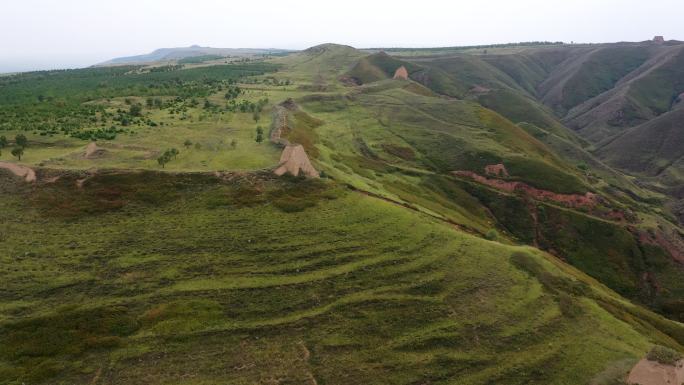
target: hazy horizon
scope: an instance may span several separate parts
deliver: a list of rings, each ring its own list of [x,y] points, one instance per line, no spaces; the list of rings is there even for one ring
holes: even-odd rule
[[[423,1],[419,10],[395,1],[363,2],[359,0],[348,0],[339,8],[317,2],[303,1],[296,4],[265,0],[256,8],[248,4],[232,4],[203,0],[195,1],[191,8],[178,1],[106,1],[93,3],[82,0],[69,0],[57,3],[44,0],[28,0],[5,5],[0,14],[0,73],[48,69],[85,67],[117,57],[145,54],[159,48],[184,47],[195,44],[220,48],[276,48],[297,50],[328,42],[350,45],[359,48],[394,47],[429,47],[462,46],[532,41],[557,41],[583,43],[599,43],[648,40],[655,35],[663,35],[667,39],[682,39],[678,18],[684,6],[673,0],[658,0],[650,2],[605,0],[600,3],[584,0],[571,3],[530,0],[514,3],[498,0],[483,4],[446,4],[433,0]]]

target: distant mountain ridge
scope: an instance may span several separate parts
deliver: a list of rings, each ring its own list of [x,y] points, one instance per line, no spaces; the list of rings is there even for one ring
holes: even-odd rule
[[[161,48],[147,54],[115,58],[96,65],[100,66],[126,64],[136,64],[163,61],[178,60],[190,57],[207,55],[226,56],[247,56],[284,53],[289,52],[288,50],[272,48],[263,49],[255,48],[222,48],[204,47],[197,45],[193,45],[189,47]]]

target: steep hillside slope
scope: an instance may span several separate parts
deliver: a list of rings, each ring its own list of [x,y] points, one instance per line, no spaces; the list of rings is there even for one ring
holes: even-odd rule
[[[445,57],[437,56],[433,58],[426,57],[414,60],[424,68],[411,74],[412,78],[440,94],[461,98],[476,100],[481,104],[500,113],[515,123],[530,123],[576,145],[581,145],[580,141],[563,126],[553,112],[542,105],[536,98],[536,89],[552,69],[569,54],[564,50],[553,48],[546,48],[537,50],[526,50],[520,53],[508,55],[460,55]]]
[[[409,75],[419,70],[419,67],[409,62],[395,58],[383,52],[379,52],[362,58],[358,61],[350,71],[345,74],[345,77],[359,84],[364,84],[386,79],[392,78],[397,70],[403,66],[407,71]]]
[[[584,137],[596,143],[606,139],[613,135],[621,133],[625,128],[636,126],[652,119],[670,110],[678,95],[684,92],[684,45],[663,46],[648,60],[642,65],[621,79],[615,87],[573,108],[564,119],[568,126],[577,130]]]
[[[650,195],[643,187],[668,195],[667,199],[682,199],[677,188],[683,181],[676,150],[660,149],[659,144],[674,139],[661,129],[630,129],[640,125],[648,127],[669,125],[675,137],[681,126],[677,113],[669,114],[683,105],[680,101],[684,84],[684,44],[675,40],[661,44],[652,42],[587,45],[524,47],[513,51],[495,50],[446,55],[435,51],[430,55],[401,57],[419,65],[421,69],[412,73],[411,77],[439,94],[455,98],[472,100],[501,114],[523,128],[569,162],[583,169],[590,165],[593,172],[617,189],[645,197]],[[639,159],[631,159],[630,149],[641,141],[638,131],[654,135],[638,151]],[[641,178],[636,182],[622,175],[621,171]],[[679,209],[673,209],[669,213],[677,217]],[[608,145],[619,136],[616,145]],[[673,208],[674,200],[665,205]],[[631,142],[632,147],[619,145]],[[604,161],[620,170],[613,170]],[[658,122],[649,123],[660,116]],[[634,132],[635,138],[628,138]]]
[[[643,46],[631,44],[612,45],[574,50],[571,58],[557,66],[538,87],[538,95],[542,102],[557,112],[559,116],[564,116],[568,111],[591,98],[611,89],[623,78],[643,64],[653,53],[658,48],[654,45]]]
[[[538,246],[561,256],[621,293],[658,309],[668,308],[667,315],[680,318],[678,299],[684,289],[675,277],[681,277],[682,268],[664,248],[641,237],[641,232],[647,233],[651,225],[641,224],[632,211],[641,205],[600,179],[566,163],[526,132],[499,115],[472,102],[449,100],[415,94],[405,89],[403,81],[385,80],[361,88],[348,97],[329,97],[310,95],[299,100],[302,108],[325,123],[316,129],[316,146],[320,155],[317,162],[325,173],[356,188],[444,219],[472,232],[484,235],[494,230],[516,241]],[[592,192],[602,196],[595,205],[588,200],[575,210],[567,211],[568,200],[581,202]],[[494,165],[505,171],[505,175],[490,175]],[[529,195],[521,192],[525,185],[534,188]],[[666,284],[670,291],[653,290]],[[653,281],[643,280],[643,273],[648,273]]]
[[[639,174],[651,176],[658,176],[684,157],[684,107],[679,109],[663,114],[652,120],[624,132],[598,150],[597,154],[614,166]]]

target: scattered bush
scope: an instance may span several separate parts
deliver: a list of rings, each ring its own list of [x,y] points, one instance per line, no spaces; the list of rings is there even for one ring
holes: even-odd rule
[[[675,365],[677,361],[683,358],[682,354],[672,349],[659,345],[655,345],[649,352],[646,357],[648,360],[657,362],[662,364],[669,365]]]
[[[493,229],[490,229],[485,235],[485,239],[492,241],[494,241],[498,239],[498,235],[499,236],[497,231]]]
[[[177,149],[173,148],[169,149],[167,149],[164,153],[157,158],[158,164],[164,168],[167,163],[174,159],[176,159],[179,152]]]

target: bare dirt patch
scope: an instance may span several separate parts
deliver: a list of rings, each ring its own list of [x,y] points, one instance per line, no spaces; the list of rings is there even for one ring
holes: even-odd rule
[[[107,152],[108,151],[97,146],[96,142],[90,142],[86,147],[84,154],[84,158],[89,159],[93,159],[100,158],[106,155]]]
[[[488,88],[480,85],[474,85],[469,91],[471,94],[480,95],[489,93],[492,90]]]
[[[523,182],[513,181],[508,181],[497,179],[491,179],[480,175],[471,171],[453,171],[454,175],[468,178],[485,185],[501,190],[509,192],[519,192],[539,200],[547,200],[563,204],[568,207],[576,208],[583,207],[594,208],[598,202],[599,198],[596,194],[589,192],[582,194],[561,194],[533,187]]]
[[[638,230],[632,227],[631,231],[638,235],[639,239],[642,244],[646,244],[658,246],[667,251],[672,257],[672,258],[680,263],[684,264],[684,241],[678,233],[673,233],[669,234],[666,232],[659,229],[650,231]]]
[[[680,360],[673,365],[667,365],[648,360],[644,358],[635,365],[628,376],[627,383],[635,385],[679,385],[684,383],[684,360]]]
[[[27,182],[36,182],[36,174],[34,170],[26,166],[8,162],[0,161],[0,168],[8,170],[17,176],[23,178]]]

